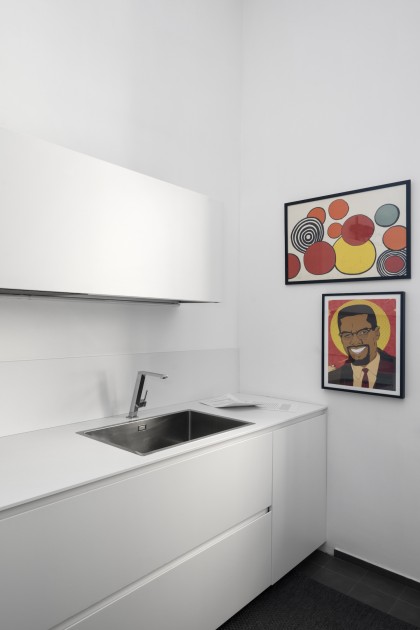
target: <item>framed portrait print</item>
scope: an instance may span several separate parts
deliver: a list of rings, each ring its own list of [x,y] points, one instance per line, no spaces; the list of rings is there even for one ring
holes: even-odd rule
[[[288,203],[285,204],[285,284],[364,280],[410,279],[410,202],[411,180],[398,182]]]
[[[405,292],[386,293],[326,294],[322,295],[322,388],[341,390],[351,392],[404,398],[404,318]]]

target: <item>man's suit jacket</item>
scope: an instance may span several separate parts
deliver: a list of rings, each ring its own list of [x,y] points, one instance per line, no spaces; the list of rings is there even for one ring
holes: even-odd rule
[[[394,357],[383,351],[378,349],[380,359],[377,376],[373,389],[394,390],[396,389],[396,377],[395,372],[396,366],[395,357]],[[353,386],[353,373],[350,360],[347,360],[341,367],[328,373],[328,382],[331,384],[343,385],[348,386]]]

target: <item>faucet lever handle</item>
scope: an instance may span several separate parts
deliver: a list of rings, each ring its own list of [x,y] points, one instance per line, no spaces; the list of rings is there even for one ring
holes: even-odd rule
[[[137,405],[136,403],[137,409],[141,407],[145,407],[147,403],[147,399],[148,391],[147,389],[143,398],[141,396],[141,392],[139,392],[139,395]]]
[[[146,375],[154,376],[159,378],[166,379],[168,375],[164,374],[146,371],[138,371],[131,404],[129,413],[126,418],[133,419],[137,417],[137,412],[140,407],[145,407],[147,403],[146,401],[148,392],[147,389],[143,398],[142,397],[143,388],[145,383]]]

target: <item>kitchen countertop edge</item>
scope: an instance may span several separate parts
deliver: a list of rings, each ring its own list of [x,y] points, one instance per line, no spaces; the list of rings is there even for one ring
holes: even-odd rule
[[[113,477],[120,478],[126,474],[132,475],[146,467],[154,468],[185,456],[208,450],[223,443],[229,443],[280,427],[290,425],[321,415],[326,412],[326,405],[260,396],[237,394],[243,400],[251,399],[263,404],[277,402],[285,408],[273,411],[257,407],[213,408],[197,400],[142,410],[139,414],[139,420],[188,409],[246,421],[252,423],[227,432],[212,435],[142,456],[85,437],[77,432],[126,422],[125,414],[53,427],[0,438],[0,474],[2,481],[0,492],[0,519],[34,507],[33,503],[45,500],[56,500],[59,493],[68,496],[69,492],[92,487]]]

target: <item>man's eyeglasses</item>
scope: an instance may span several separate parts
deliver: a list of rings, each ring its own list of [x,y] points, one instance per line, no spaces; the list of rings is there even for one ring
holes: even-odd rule
[[[339,333],[339,335],[342,339],[347,340],[348,340],[355,336],[361,339],[365,339],[368,335],[373,329],[374,328],[363,328],[365,329],[360,329],[360,330],[353,333],[351,332],[343,332]]]

